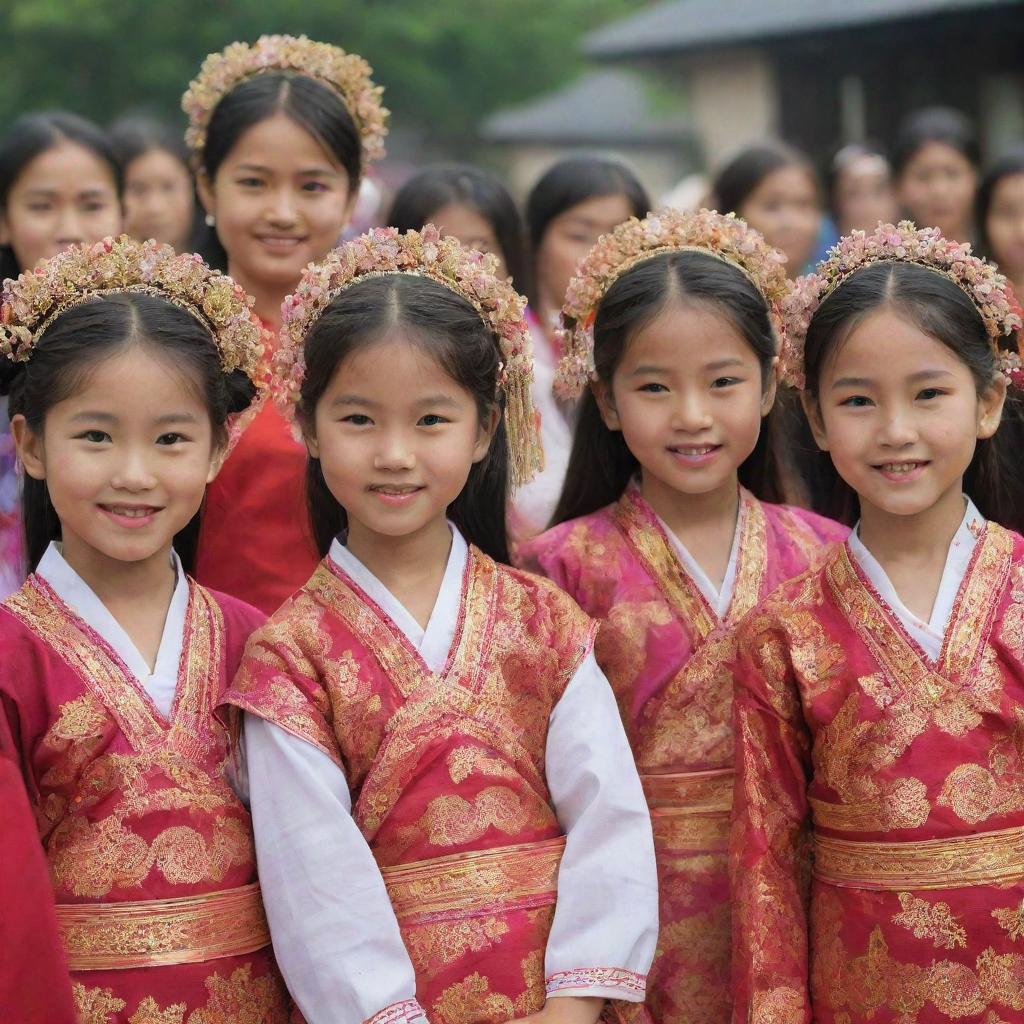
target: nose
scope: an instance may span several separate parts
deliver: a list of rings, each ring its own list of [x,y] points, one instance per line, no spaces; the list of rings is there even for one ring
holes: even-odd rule
[[[58,244],[63,247],[69,246],[83,242],[85,237],[82,219],[77,209],[72,204],[61,208],[56,227]]]
[[[696,433],[710,428],[713,424],[713,417],[708,407],[704,396],[695,392],[682,392],[674,406],[671,426],[673,430],[689,433]]]
[[[293,193],[290,187],[282,187],[272,192],[270,206],[267,211],[268,220],[277,227],[290,227],[296,222],[296,212]]]
[[[918,438],[918,431],[912,415],[904,409],[894,409],[886,414],[882,424],[879,440],[884,447],[891,448],[903,448],[916,442]]]
[[[374,458],[374,468],[387,472],[409,471],[416,466],[416,460],[414,448],[403,431],[394,430],[388,432],[381,437],[381,441]]]
[[[157,486],[157,479],[150,466],[147,453],[137,448],[130,448],[124,450],[111,481],[112,486],[116,489],[134,493],[140,493],[151,490]]]

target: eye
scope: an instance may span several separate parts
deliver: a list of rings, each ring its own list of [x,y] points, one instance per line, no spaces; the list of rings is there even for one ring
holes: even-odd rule
[[[51,207],[51,204],[44,202],[27,203],[27,208],[32,212],[40,213],[48,211]]]
[[[237,180],[237,184],[243,187],[250,188],[260,187],[262,184],[262,179],[255,177],[243,177],[238,179]]]
[[[665,385],[655,382],[650,382],[640,386],[638,389],[639,391],[653,394],[668,393],[668,389]]]
[[[923,389],[918,395],[918,399],[925,400],[930,400],[941,396],[946,393],[946,392],[939,388],[932,387]]]
[[[741,378],[726,376],[716,378],[710,386],[714,389],[718,389],[727,388],[742,383]]]
[[[839,405],[855,408],[869,407],[872,403],[870,399],[865,396],[859,395],[854,395],[841,401]]]
[[[157,444],[163,446],[172,446],[182,442],[186,442],[188,438],[181,434],[176,432],[169,432],[159,436],[156,441]]]
[[[341,422],[349,423],[355,426],[362,426],[371,424],[372,420],[364,414],[351,414],[346,416],[342,417]]]
[[[99,212],[107,209],[108,205],[104,200],[88,200],[83,205],[83,209],[87,212]]]
[[[302,186],[303,191],[315,193],[320,193],[328,191],[328,187],[325,183],[317,181],[307,181]]]
[[[426,414],[420,418],[417,425],[429,427],[434,426],[441,425],[450,421],[444,417],[437,414]]]
[[[110,440],[110,435],[104,431],[96,430],[88,430],[80,433],[75,439],[81,439],[94,444],[100,444]]]

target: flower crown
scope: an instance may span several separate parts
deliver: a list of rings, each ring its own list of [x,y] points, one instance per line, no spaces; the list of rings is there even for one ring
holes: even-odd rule
[[[124,235],[89,245],[72,246],[49,259],[41,260],[35,268],[4,282],[0,304],[0,355],[18,363],[28,362],[37,343],[54,320],[68,310],[108,294],[143,293],[159,297],[188,312],[209,330],[218,351],[220,366],[226,374],[240,369],[257,388],[257,400],[233,422],[229,431],[233,445],[268,390],[268,368],[263,360],[262,325],[250,308],[251,300],[231,278],[210,269],[197,254],[177,254],[172,247],[151,241],[139,242]]]
[[[464,248],[453,236],[442,237],[437,227],[427,224],[420,233],[412,229],[404,234],[391,227],[375,229],[336,248],[321,262],[308,265],[294,294],[287,296],[282,305],[281,343],[273,360],[278,401],[289,411],[298,403],[305,370],[303,347],[309,330],[331,302],[344,290],[366,279],[399,274],[427,277],[456,293],[472,305],[496,339],[501,357],[499,384],[506,398],[505,417],[514,485],[525,483],[542,468],[543,458],[531,394],[533,367],[530,329],[524,315],[526,300],[506,281],[497,277],[498,257]]]
[[[801,389],[805,386],[804,347],[811,320],[823,302],[857,271],[872,264],[890,262],[916,264],[942,275],[958,286],[973,302],[981,315],[1002,371],[1012,385],[1024,386],[1024,368],[1018,352],[1001,348],[1001,341],[1022,327],[1021,311],[1006,278],[991,264],[973,254],[969,245],[944,238],[937,228],[918,228],[908,220],[896,225],[880,223],[871,234],[858,229],[840,240],[811,274],[798,279],[784,305],[789,345],[784,367],[784,379],[793,386]]]
[[[594,321],[601,300],[616,280],[641,262],[666,253],[691,251],[704,253],[736,267],[751,281],[767,302],[769,316],[783,350],[785,337],[780,303],[790,290],[783,268],[785,255],[767,245],[761,234],[733,215],[704,209],[690,214],[667,207],[642,219],[633,217],[599,239],[579,265],[570,283],[562,311],[563,328],[559,332],[563,351],[554,388],[563,399],[577,398],[594,374]]]
[[[361,136],[364,161],[368,162],[383,157],[389,112],[381,103],[383,88],[374,84],[371,78],[372,69],[364,59],[333,45],[312,41],[305,36],[263,35],[253,44],[234,42],[220,52],[206,56],[198,75],[190,84],[182,99],[182,108],[190,120],[184,139],[193,152],[201,151],[205,147],[207,129],[214,110],[222,98],[244,81],[263,73],[282,71],[293,71],[322,82],[338,93],[354,120]]]

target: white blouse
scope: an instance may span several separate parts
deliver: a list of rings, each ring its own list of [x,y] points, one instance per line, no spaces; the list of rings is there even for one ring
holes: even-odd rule
[[[850,534],[848,543],[851,554],[879,595],[898,617],[908,632],[928,656],[934,661],[938,660],[957,594],[971,562],[981,529],[986,522],[972,501],[967,497],[964,517],[950,544],[939,587],[929,620],[922,620],[907,608],[900,598],[884,569],[859,537],[859,524]]]
[[[742,501],[737,519],[726,570],[721,586],[717,588],[680,539],[659,516],[657,519],[665,533],[673,552],[685,571],[695,584],[719,619],[723,621],[729,610],[735,588],[741,532],[741,519],[744,514]]]
[[[380,871],[351,814],[351,797],[343,771],[322,752],[271,724],[247,713],[245,723],[249,781],[261,883],[277,959],[290,990],[309,1024],[359,1024],[387,1011],[403,1023],[428,1020],[415,998],[416,980]],[[550,716],[546,749],[546,775],[553,806],[568,839],[559,872],[557,906],[545,956],[546,977],[583,968],[621,968],[645,977],[652,961],[658,932],[657,879],[649,813],[611,689],[591,654],[579,668]],[[357,558],[335,541],[330,556],[404,632],[432,671],[442,670],[454,637],[468,547],[455,529],[452,546],[437,601],[425,630]],[[583,996],[641,1000],[644,994],[597,986],[561,990],[551,996]]]

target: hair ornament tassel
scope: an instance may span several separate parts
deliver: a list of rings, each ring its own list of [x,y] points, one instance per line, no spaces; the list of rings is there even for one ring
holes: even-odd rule
[[[937,228],[918,228],[909,220],[896,224],[880,223],[873,232],[855,231],[841,239],[811,273],[797,280],[783,307],[789,344],[783,367],[784,379],[796,388],[805,388],[804,347],[810,323],[820,306],[856,272],[875,263],[909,263],[924,267],[947,278],[964,292],[976,307],[984,323],[994,353],[1009,384],[1019,388],[1024,384],[1024,368],[1018,348],[1006,349],[1003,342],[1022,329],[1021,309],[1006,278],[992,264],[973,254],[970,245],[945,238]]]
[[[637,265],[659,255],[678,252],[698,252],[730,264],[744,274],[764,297],[777,339],[779,352],[784,355],[786,340],[780,305],[790,289],[784,271],[785,255],[768,245],[761,234],[733,215],[706,209],[688,213],[667,207],[642,219],[632,218],[599,239],[579,265],[567,291],[559,334],[563,355],[556,374],[555,390],[564,400],[576,399],[594,376],[594,325],[599,304],[613,283]]]
[[[392,227],[375,229],[338,247],[319,263],[309,264],[294,293],[283,300],[280,343],[274,357],[274,388],[276,400],[286,414],[293,417],[305,375],[304,344],[311,327],[334,299],[345,290],[368,278],[401,274],[427,277],[460,296],[474,308],[497,342],[501,366],[498,385],[505,397],[505,422],[509,438],[512,484],[517,487],[531,480],[544,466],[537,418],[532,401],[533,361],[531,335],[525,315],[526,300],[506,281],[497,277],[498,257],[465,248],[453,236],[442,237],[437,227],[427,224],[420,233],[414,230],[402,233]]]

